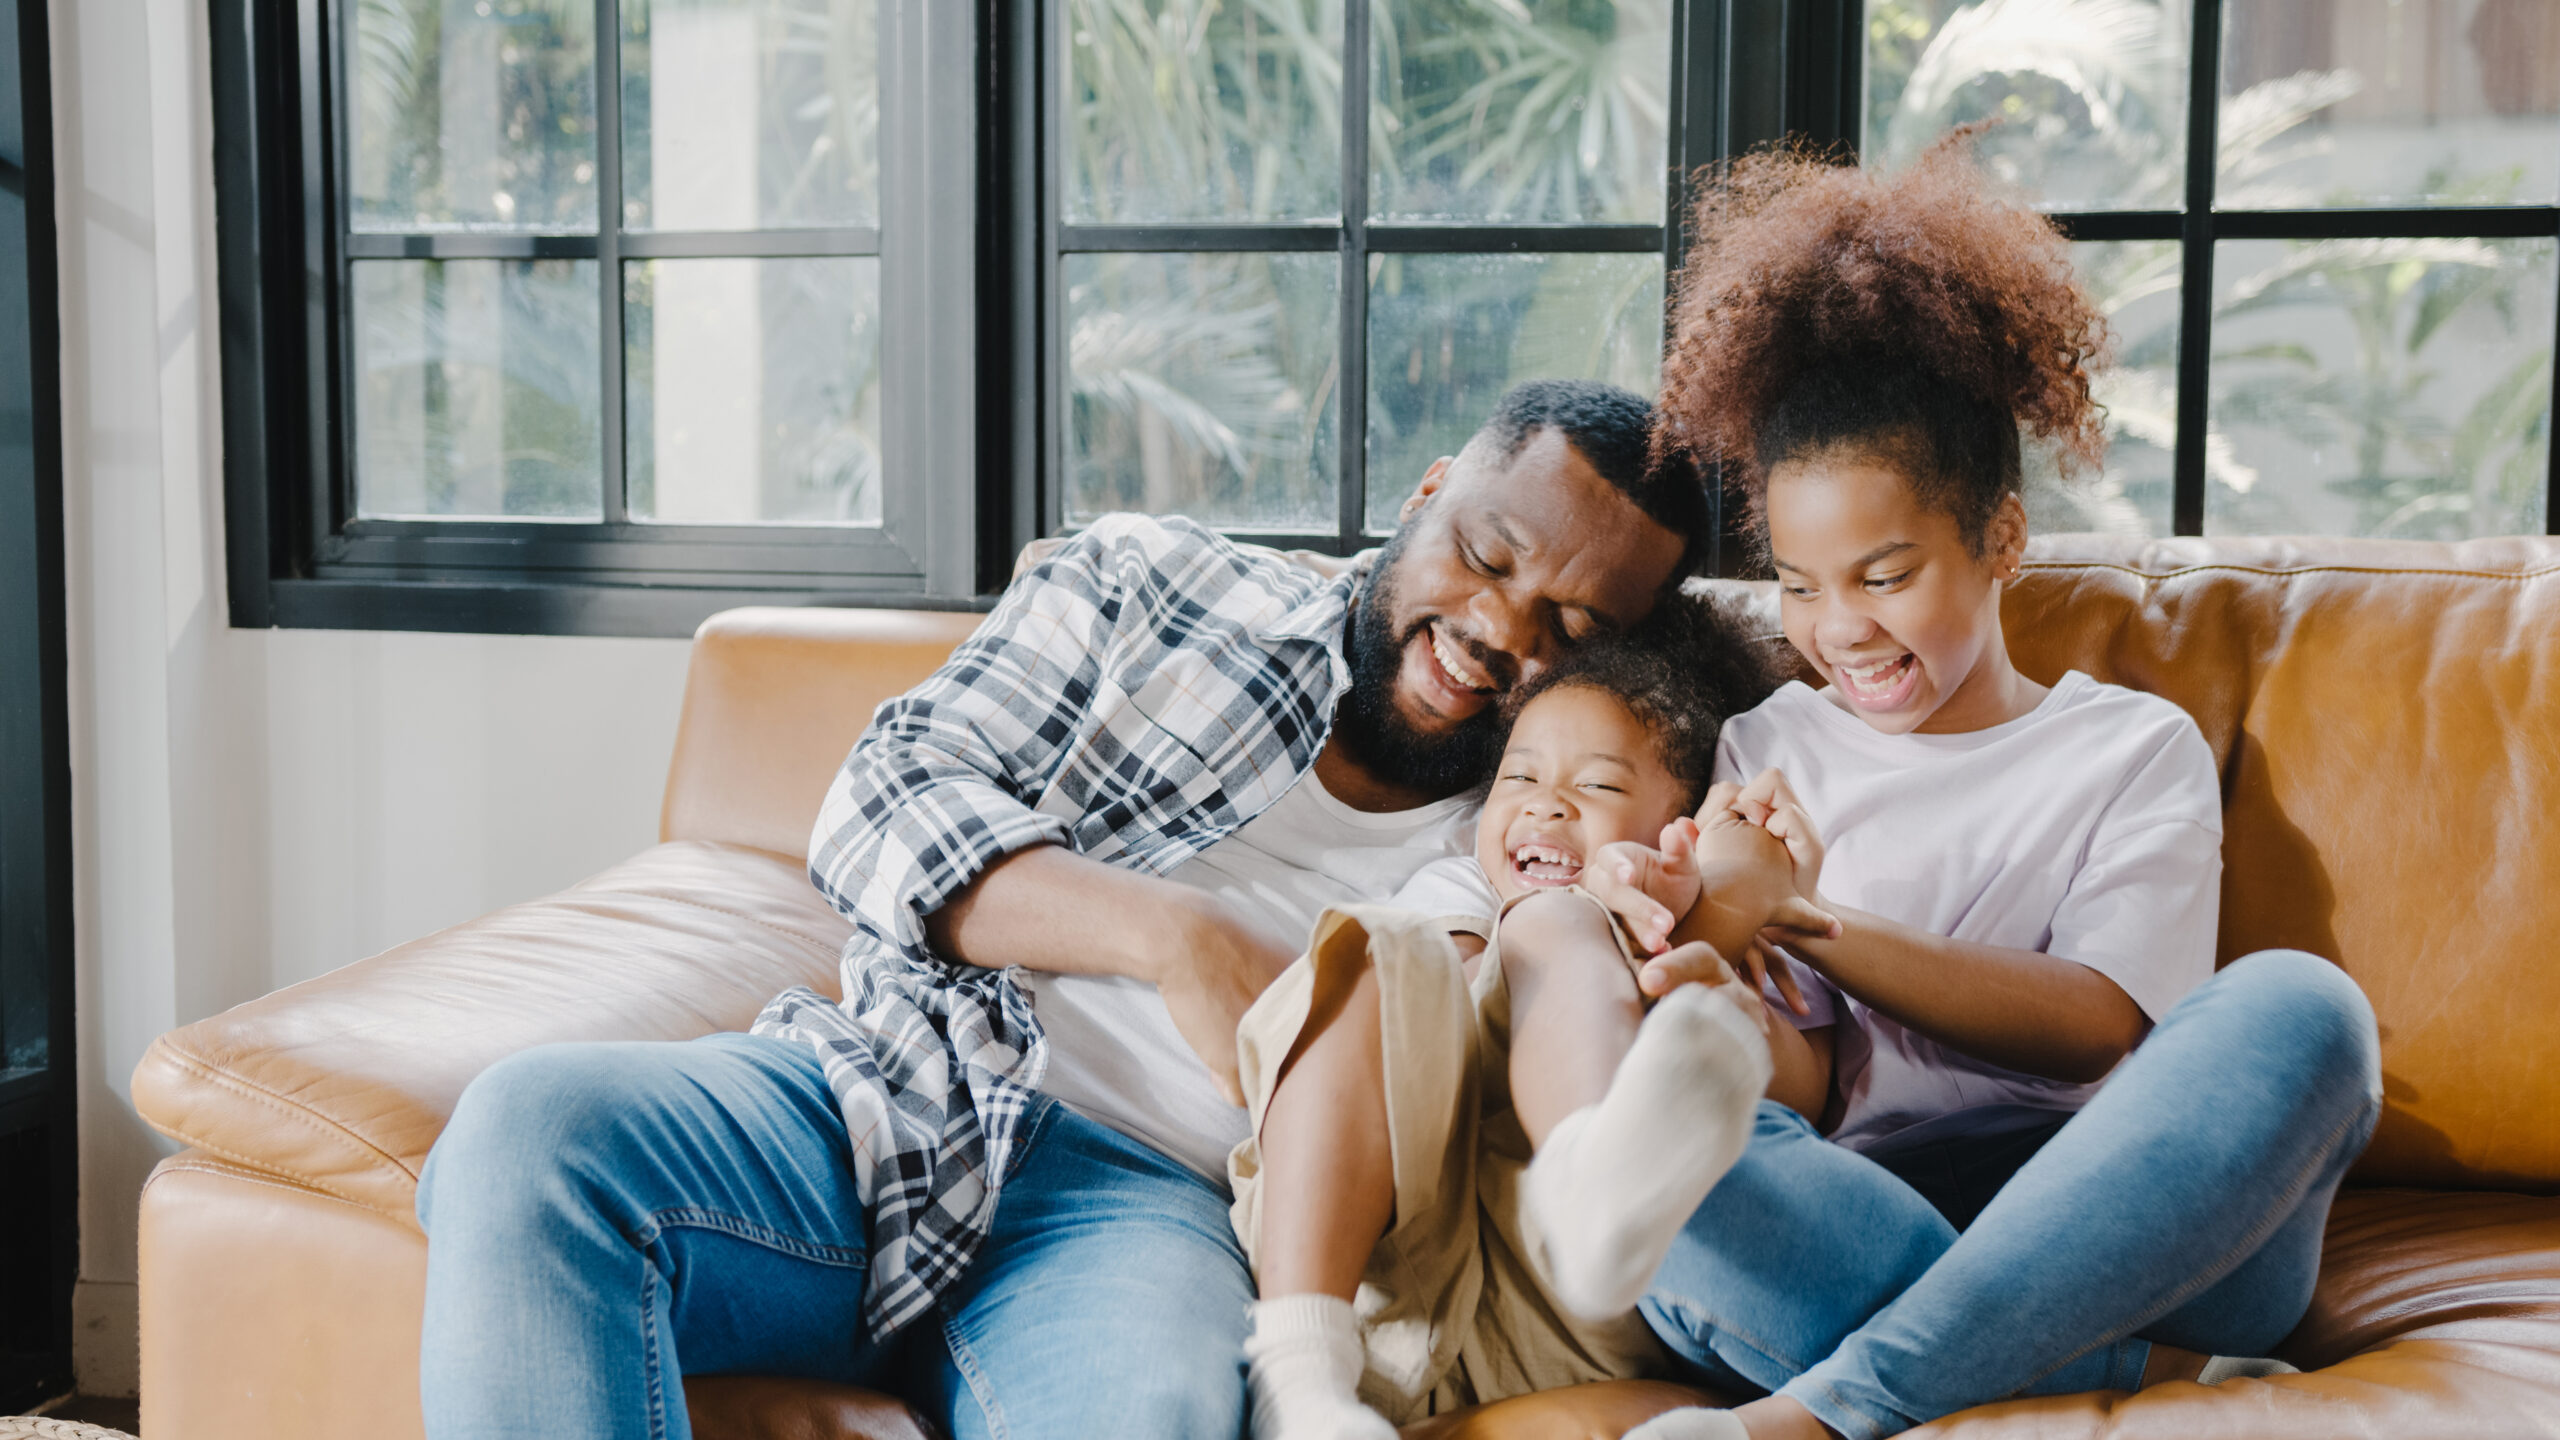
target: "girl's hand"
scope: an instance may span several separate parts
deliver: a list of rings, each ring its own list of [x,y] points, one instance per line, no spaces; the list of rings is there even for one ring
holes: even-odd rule
[[[1839,925],[1820,900],[1819,881],[1825,850],[1815,826],[1779,770],[1771,767],[1739,790],[1729,806],[1733,813],[1762,827],[1785,846],[1792,869],[1797,903],[1782,906],[1772,915],[1770,928],[1781,942],[1795,938],[1826,939],[1838,937]]]
[[[1773,937],[1790,933],[1771,927],[1755,937],[1744,953],[1743,965],[1755,985],[1763,987],[1774,986],[1790,1009],[1798,1016],[1809,1016],[1812,1009],[1803,996],[1790,967],[1783,963],[1784,953]]]

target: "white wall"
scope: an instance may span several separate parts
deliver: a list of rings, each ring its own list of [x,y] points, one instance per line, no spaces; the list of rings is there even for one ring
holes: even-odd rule
[[[84,1391],[132,1394],[136,1194],[151,1165],[171,1148],[132,1113],[126,1077],[156,1034],[425,932],[570,883],[652,842],[687,651],[682,641],[230,630],[225,615],[205,14],[196,0],[52,0],[61,258],[82,1158],[78,1373]]]

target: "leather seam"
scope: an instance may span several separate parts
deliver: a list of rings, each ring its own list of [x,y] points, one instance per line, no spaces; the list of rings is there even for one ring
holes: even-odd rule
[[[147,1176],[143,1190],[147,1190],[165,1175],[183,1172],[206,1174],[324,1200],[377,1218],[399,1219],[374,1206],[336,1194],[310,1188],[269,1173],[246,1169],[236,1164],[210,1164],[199,1161],[188,1161],[174,1157]]]
[[[800,942],[823,954],[833,954],[842,947],[739,911],[678,895],[651,889],[625,889],[606,893],[633,895],[691,907],[710,913],[727,916]]]
[[[169,1062],[203,1081],[234,1092],[254,1104],[339,1135],[348,1142],[388,1164],[415,1185],[418,1174],[385,1151],[343,1124],[309,1107],[259,1087],[172,1045],[163,1048]],[[210,1153],[281,1176],[368,1209],[379,1209],[315,1177],[290,1167],[267,1164],[181,1129],[171,1130],[175,1137]]]
[[[2285,578],[2301,575],[2344,574],[2387,576],[2432,576],[2508,582],[2528,581],[2560,575],[2560,563],[2522,571],[2497,571],[2428,567],[2396,567],[2323,564],[2281,568],[2224,563],[2190,565],[2162,571],[2151,571],[2113,562],[2054,560],[2024,562],[2025,569],[2049,571],[2080,570],[2115,572],[2148,581],[2165,580],[2190,575],[2217,572]]]

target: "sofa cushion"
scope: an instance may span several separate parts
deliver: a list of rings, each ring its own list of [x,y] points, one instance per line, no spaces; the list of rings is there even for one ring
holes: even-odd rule
[[[800,983],[838,994],[836,957],[849,927],[816,894],[799,859],[733,846],[685,842],[660,845],[571,889],[458,925],[159,1037],[135,1071],[131,1095],[143,1117],[165,1133],[204,1152],[373,1209],[412,1227],[416,1175],[466,1083],[494,1061],[539,1042],[686,1038],[744,1027],[778,990]]]
[[[2551,1434],[2560,1408],[2560,1200],[2512,1195],[2347,1190],[2336,1202],[2311,1312],[2280,1350],[2309,1373],[2207,1387],[2182,1382],[2131,1394],[2103,1392],[2003,1402],[1968,1410],[1907,1433],[1915,1440],[2252,1440],[2266,1436],[2389,1436],[2396,1440],[2443,1440]],[[1671,1385],[1580,1386],[1467,1411],[1407,1429],[1408,1440],[1544,1440],[1548,1437],[1610,1436],[1662,1409],[1692,1401]]]

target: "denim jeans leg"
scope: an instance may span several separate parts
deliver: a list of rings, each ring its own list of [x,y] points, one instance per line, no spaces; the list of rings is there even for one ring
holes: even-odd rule
[[[1956,1231],[1924,1197],[1876,1162],[1826,1141],[1795,1111],[1763,1099],[1745,1152],[1684,1226],[1639,1307],[1652,1330],[1705,1384],[1732,1395],[1778,1388],[1827,1356],[1850,1334],[1920,1277],[1956,1241]]]
[[[465,1091],[421,1178],[417,1212],[430,1240],[421,1363],[422,1400],[429,1440],[687,1440],[680,1374],[744,1371],[863,1383],[881,1363],[859,1320],[869,1257],[844,1126],[816,1057],[803,1046],[729,1034],[692,1042],[552,1045],[524,1052],[490,1068]]]
[[[955,1440],[1235,1440],[1246,1425],[1242,1350],[1254,1284],[1233,1233],[1225,1190],[1147,1146],[1053,1103],[1034,1122],[1037,1139],[1008,1179],[991,1240],[969,1269],[940,1297],[938,1318],[922,1322],[901,1356],[912,1400]]]
[[[1782,1389],[1851,1440],[1887,1435],[1982,1401],[2055,1387],[2086,1388],[2093,1362],[2111,1385],[2129,1385],[2148,1346],[2132,1338],[2165,1326],[2206,1348],[2244,1351],[2270,1345],[2300,1316],[2330,1200],[2379,1116],[2378,1044],[2370,1005],[2338,968],[2297,952],[2267,952],[2237,961],[2176,1005],[2085,1108],[2029,1161],[1928,1272],[1821,1362]]]

